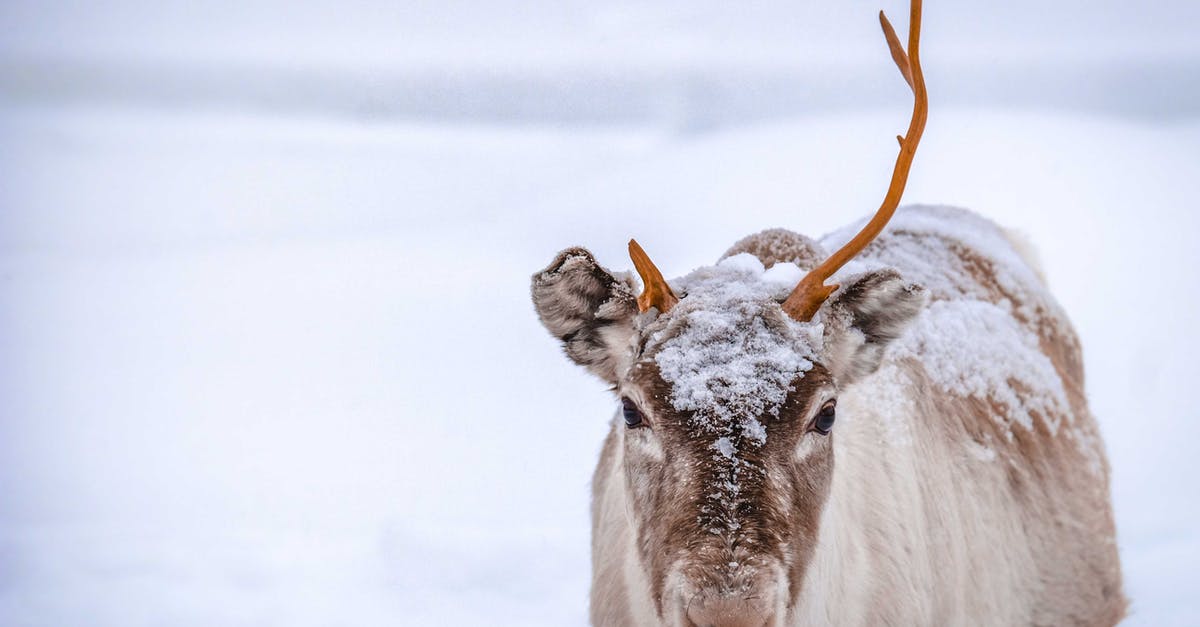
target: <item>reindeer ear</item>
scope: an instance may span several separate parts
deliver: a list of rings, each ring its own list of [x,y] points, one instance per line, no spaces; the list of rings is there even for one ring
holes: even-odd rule
[[[616,383],[621,366],[631,355],[630,343],[634,337],[633,320],[638,312],[634,290],[627,273],[618,278],[597,264],[592,254],[584,248],[572,248],[559,253],[549,266],[532,277],[532,300],[540,319],[549,332],[562,341],[567,356],[609,383]]]
[[[875,372],[881,363],[884,352],[890,342],[901,336],[925,305],[926,295],[924,288],[916,284],[905,282],[896,270],[886,269],[866,273],[847,280],[825,305],[825,348],[823,357],[826,365],[839,383],[845,385]]]

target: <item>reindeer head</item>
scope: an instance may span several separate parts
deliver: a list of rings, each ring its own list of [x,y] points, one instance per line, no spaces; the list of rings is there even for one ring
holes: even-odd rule
[[[877,214],[850,243],[828,257],[818,244],[797,234],[783,234],[785,256],[738,254],[668,284],[637,242],[630,241],[630,253],[644,286],[639,296],[631,274],[606,271],[586,249],[569,248],[533,278],[533,301],[544,326],[562,342],[567,355],[611,385],[620,402],[623,425],[617,424],[619,459],[638,562],[663,621],[679,625],[767,625],[781,621],[800,590],[819,532],[819,521],[832,483],[837,392],[878,368],[887,344],[900,335],[924,303],[924,291],[887,269],[847,277],[840,286],[824,282],[872,240],[895,212],[925,119],[925,90],[918,59],[919,0],[913,6],[907,55],[882,13],[881,21],[895,59],[917,99],[886,199]],[[799,279],[808,259],[826,259]]]

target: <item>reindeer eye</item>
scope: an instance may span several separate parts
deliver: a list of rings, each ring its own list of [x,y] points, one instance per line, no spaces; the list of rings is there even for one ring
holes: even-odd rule
[[[642,414],[635,404],[630,400],[626,398],[622,398],[622,409],[625,422],[628,428],[637,428],[643,426],[643,418]]]
[[[836,400],[828,400],[822,407],[815,419],[813,425],[813,429],[822,434],[828,434],[832,428],[836,417]]]

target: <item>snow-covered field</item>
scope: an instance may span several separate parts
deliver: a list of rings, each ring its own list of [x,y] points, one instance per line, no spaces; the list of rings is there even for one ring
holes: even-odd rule
[[[873,209],[885,180],[902,111],[820,117],[699,136],[674,136],[636,129],[593,131],[341,123],[149,112],[7,111],[3,119],[3,247],[0,262],[3,379],[0,386],[0,623],[8,625],[194,625],[581,624],[586,606],[588,475],[614,404],[601,385],[567,362],[536,321],[526,296],[528,276],[567,244],[587,244],[607,265],[626,269],[623,242],[636,234],[670,275],[713,261],[736,236],[776,224],[819,234]],[[1194,334],[1200,218],[1200,120],[1161,127],[1065,116],[939,111],[932,119],[907,198],[967,205],[1029,234],[1042,252],[1050,281],[1083,334],[1092,398],[1112,456],[1119,531],[1136,625],[1189,624],[1199,610],[1193,586],[1200,550],[1196,483],[1200,414],[1189,398],[1198,370]]]
[[[251,28],[221,33],[210,45],[225,55],[198,66],[243,70],[221,80],[191,81],[219,18],[175,31],[146,22],[142,39],[122,37],[142,3],[112,2],[119,10],[54,21],[55,12],[19,2],[0,7],[0,21],[19,26],[0,46],[0,626],[279,625],[576,625],[585,623],[588,579],[588,480],[615,402],[601,384],[564,359],[528,304],[528,279],[563,247],[581,243],[614,270],[629,268],[624,243],[636,235],[669,277],[713,261],[739,236],[776,225],[819,236],[877,208],[908,113],[908,94],[894,75],[856,95],[854,107],[772,105],[773,91],[733,103],[685,88],[657,96],[658,75],[706,67],[694,34],[717,22],[703,11],[611,9],[576,51],[571,9],[522,32],[522,16],[501,8],[453,28],[467,1],[412,27],[432,34],[404,48],[362,10],[293,58]],[[1099,50],[1016,110],[970,89],[937,93],[905,200],[967,206],[1029,235],[1040,250],[1050,283],[1083,336],[1091,399],[1110,450],[1119,535],[1134,625],[1196,625],[1200,555],[1200,409],[1189,399],[1200,370],[1196,335],[1200,257],[1200,89],[1189,21],[1197,6],[1166,2],[1153,15],[1180,13],[1153,47],[1159,24],[1139,12],[1116,48]],[[329,60],[347,67],[402,47],[407,78],[424,67],[478,66],[491,41],[473,41],[494,19],[501,34],[531,36],[499,56],[504,76],[526,72],[591,102],[597,84],[569,79],[575,66],[611,74],[648,56],[658,64],[640,79],[652,96],[622,83],[599,108],[624,112],[584,123],[523,92],[516,110],[488,99],[511,86],[487,70],[483,96],[460,115],[427,115],[441,100],[397,111],[369,107],[338,91],[362,88],[385,100],[415,85],[325,68],[327,80],[299,96],[333,106],[281,106],[297,81],[279,79],[271,65]],[[1124,12],[1084,11],[1063,44],[1046,25],[1010,36],[1050,42],[1003,59],[1019,81],[1023,55],[1083,49]],[[1140,75],[1138,107],[1125,106],[1124,82],[1100,88],[1088,75],[1129,50],[1172,61]],[[779,26],[728,73],[788,54],[788,23]],[[966,23],[947,47],[991,32],[960,13],[930,19],[931,41]],[[1001,36],[930,76],[947,86],[1006,42]],[[766,15],[732,19],[735,43],[752,41]],[[535,43],[549,34],[571,63],[540,57]],[[672,30],[678,38],[610,38],[640,24],[645,35]],[[860,39],[887,64],[872,21]],[[295,17],[313,33],[328,15],[301,10]],[[39,44],[78,40],[75,60]],[[270,23],[278,6],[261,0],[251,21]],[[153,73],[131,72],[128,60],[156,59]],[[454,58],[442,36],[474,42]],[[368,33],[359,48],[339,49],[360,28]],[[619,59],[592,57],[610,44],[625,51]],[[162,75],[190,78],[152,88]],[[1000,23],[1023,24],[1015,8]],[[861,34],[833,29],[855,45]]]

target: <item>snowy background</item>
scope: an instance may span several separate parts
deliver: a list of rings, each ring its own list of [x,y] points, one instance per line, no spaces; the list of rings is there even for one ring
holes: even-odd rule
[[[399,2],[40,2],[0,2],[0,625],[583,625],[588,577],[588,479],[614,403],[600,383],[569,364],[537,322],[528,300],[528,277],[565,245],[584,244],[615,270],[629,267],[623,244],[636,235],[670,277],[711,262],[737,237],[774,225],[820,235],[876,208],[912,102],[877,33],[876,2],[640,2],[411,0]],[[923,49],[932,113],[905,200],[965,205],[1029,235],[1041,250],[1050,283],[1083,335],[1092,403],[1107,438],[1132,625],[1197,625],[1200,552],[1200,410],[1190,396],[1200,372],[1196,334],[1200,257],[1200,4],[1191,1],[928,2]],[[905,2],[882,2],[903,33]]]

